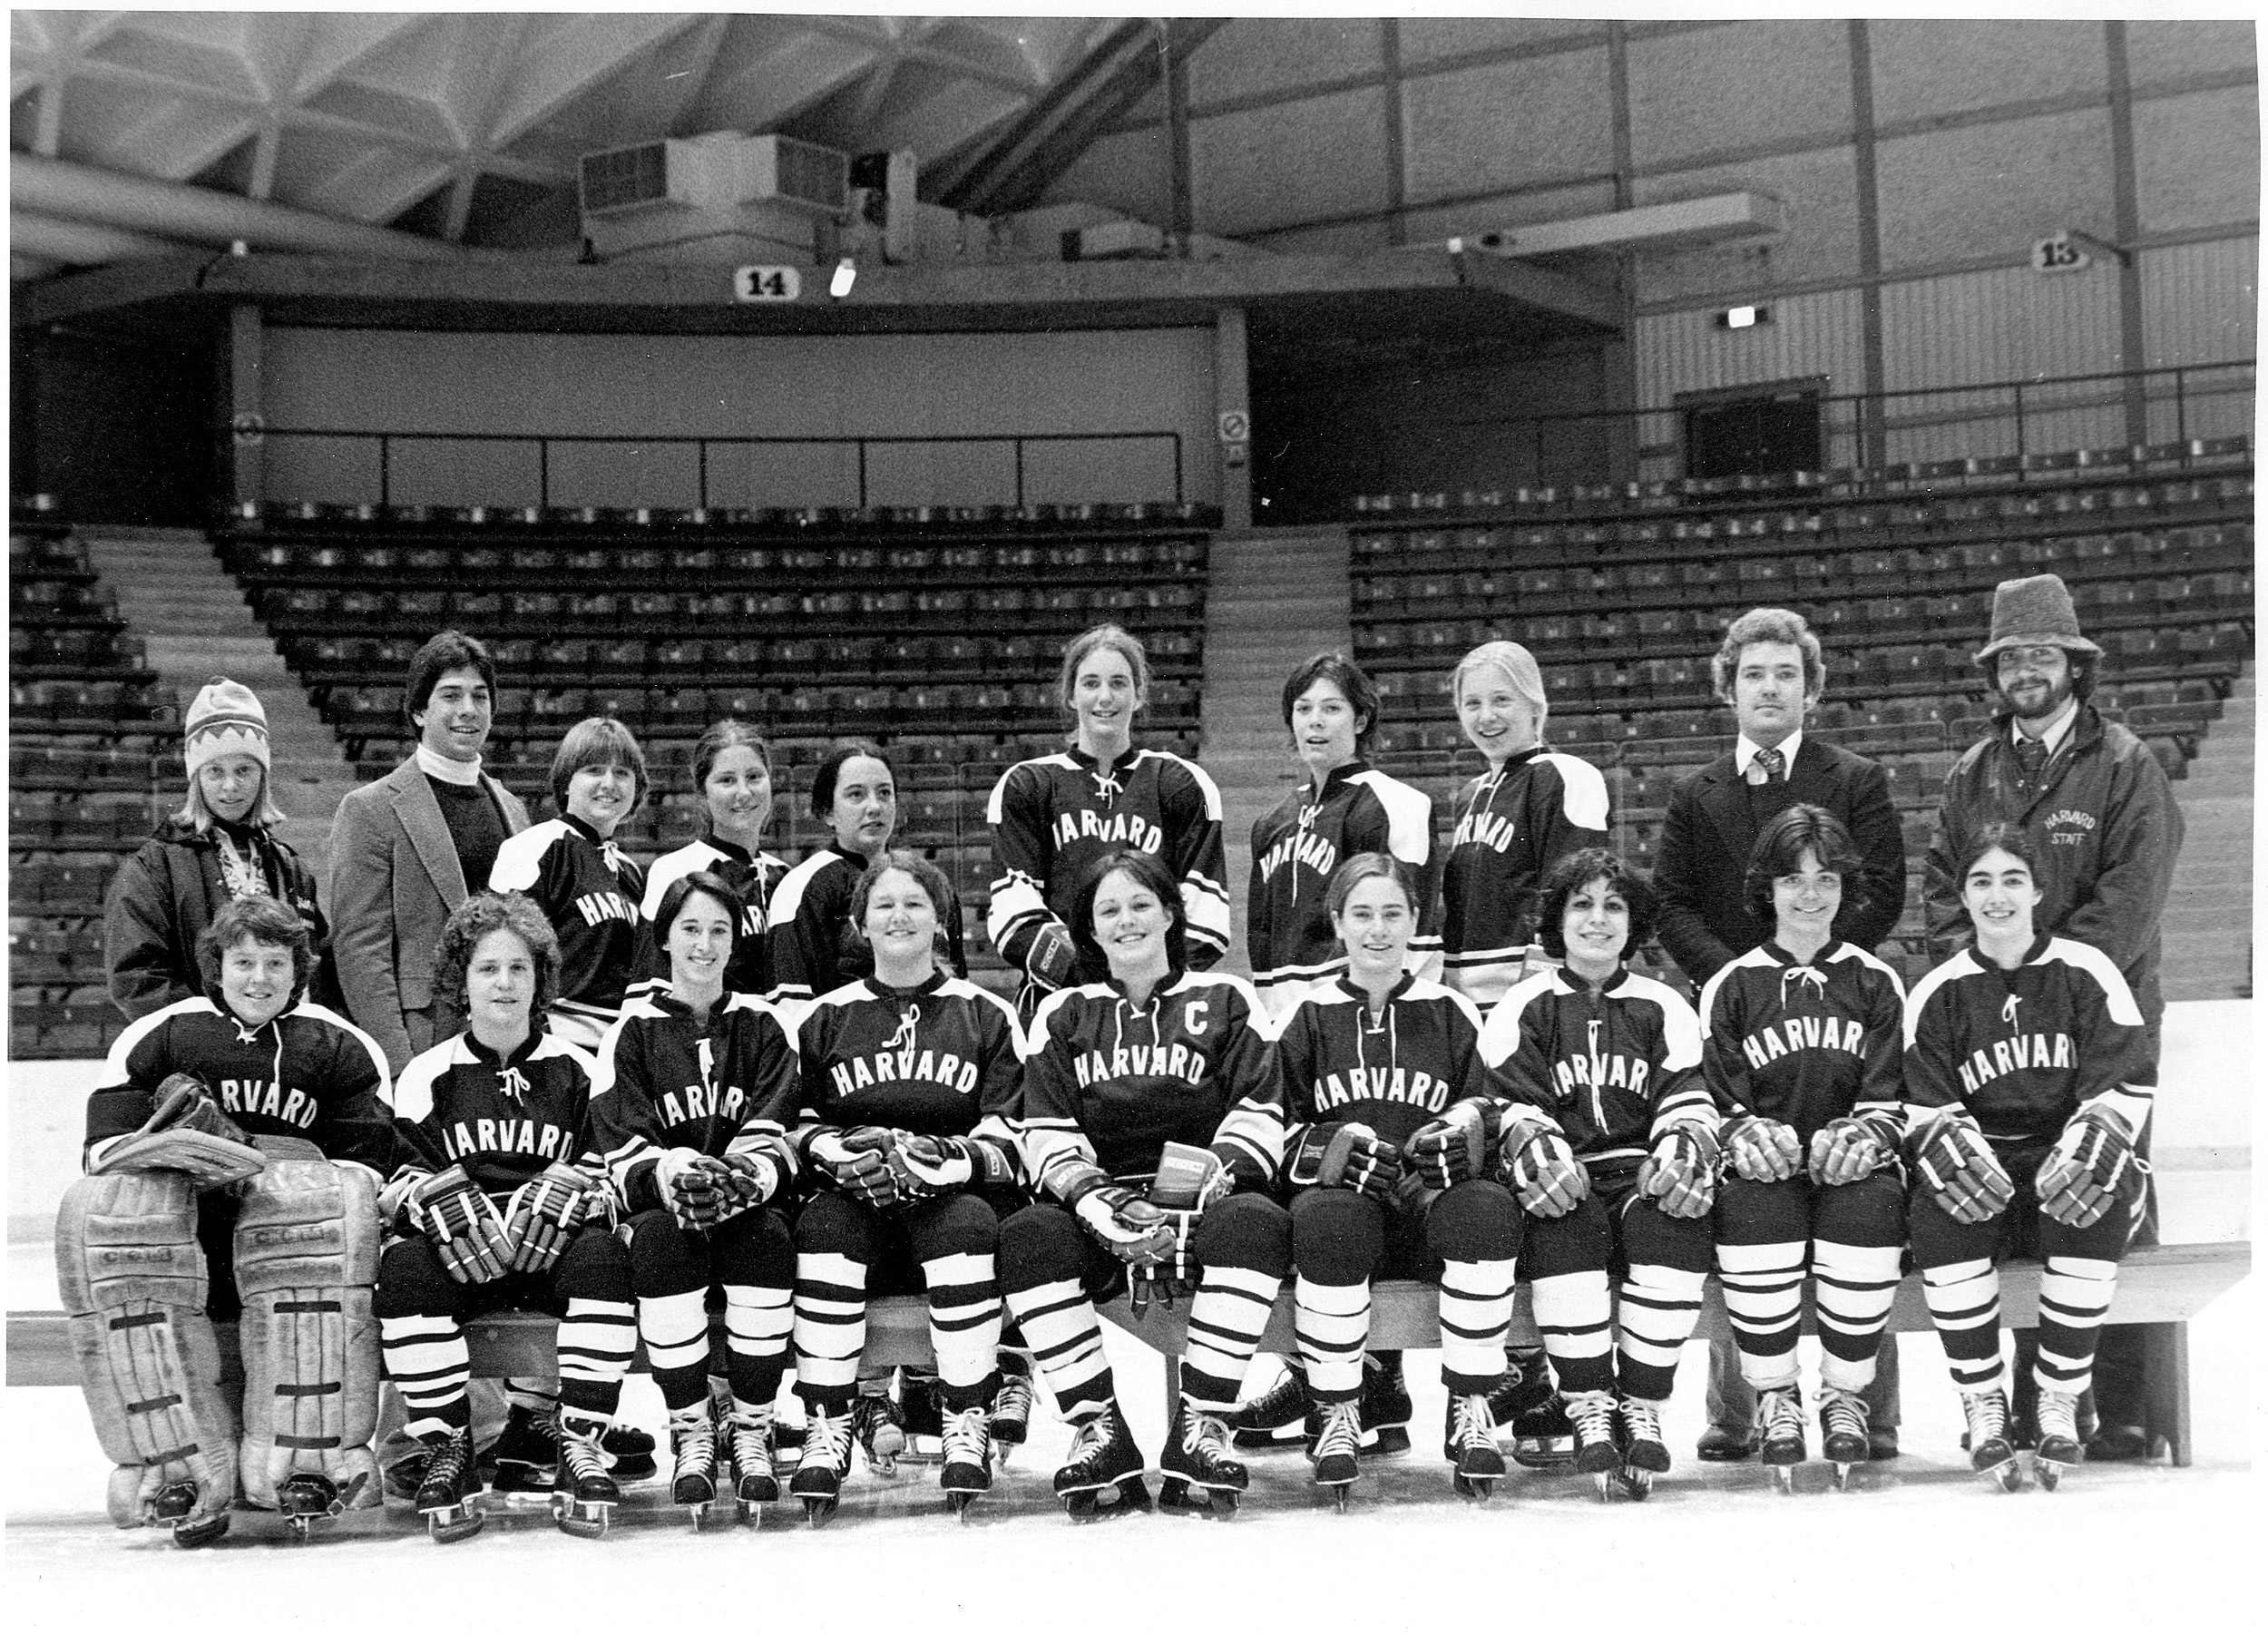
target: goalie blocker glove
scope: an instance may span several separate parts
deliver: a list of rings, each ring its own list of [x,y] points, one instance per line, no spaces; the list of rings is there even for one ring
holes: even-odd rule
[[[511,1197],[505,1214],[504,1233],[511,1271],[539,1274],[552,1269],[573,1233],[591,1214],[597,1201],[595,1186],[589,1175],[564,1163],[554,1162],[536,1178],[522,1185]]]
[[[2014,1186],[1979,1127],[1966,1119],[1950,1114],[1935,1118],[1915,1133],[1912,1144],[1915,1168],[1932,1198],[1952,1219],[1966,1223],[1980,1223],[2000,1215],[2014,1196]]]
[[[200,1192],[243,1180],[265,1169],[267,1159],[219,1105],[203,1081],[192,1073],[178,1072],[167,1075],[155,1089],[153,1112],[140,1129],[114,1141],[91,1167],[90,1173],[160,1170],[178,1171],[190,1176]]]
[[[1638,1171],[1638,1190],[1657,1200],[1660,1210],[1676,1219],[1693,1220],[1707,1215],[1714,1204],[1723,1153],[1715,1132],[1698,1123],[1678,1122],[1665,1131]]]
[[[1120,1261],[1133,1268],[1151,1266],[1171,1250],[1174,1232],[1162,1211],[1096,1166],[1068,1167],[1062,1180],[1063,1201],[1090,1233]]]
[[[2036,1190],[2041,1211],[2063,1225],[2080,1230],[2095,1225],[2116,1201],[2118,1187],[2129,1170],[2146,1171],[2146,1164],[2135,1151],[2133,1141],[2116,1116],[2099,1109],[2082,1107],[2068,1122],[2036,1176]]]
[[[1286,1177],[1294,1186],[1344,1187],[1383,1203],[1391,1202],[1403,1174],[1401,1154],[1395,1147],[1379,1138],[1367,1125],[1352,1122],[1331,1126],[1309,1125],[1294,1131]]]
[[[1745,1180],[1761,1183],[1779,1182],[1793,1178],[1804,1165],[1804,1148],[1794,1129],[1782,1122],[1752,1114],[1730,1120],[1722,1130],[1723,1147],[1735,1172]]]
[[[1874,1130],[1862,1120],[1844,1115],[1831,1122],[1813,1133],[1807,1170],[1813,1183],[1840,1186],[1863,1180],[1880,1168],[1887,1155]]]
[[[1554,1121],[1511,1112],[1504,1124],[1500,1180],[1514,1192],[1522,1209],[1534,1215],[1556,1219],[1575,1208],[1589,1191],[1589,1174]]]
[[[408,1195],[407,1209],[411,1223],[432,1242],[446,1273],[458,1283],[481,1284],[503,1277],[512,1254],[508,1234],[493,1201],[475,1185],[461,1164],[453,1165],[418,1183]]]
[[[1041,926],[1034,936],[1025,964],[1027,974],[1035,983],[1051,991],[1061,987],[1070,980],[1075,971],[1078,958],[1074,944],[1068,931],[1060,924],[1051,921]]]

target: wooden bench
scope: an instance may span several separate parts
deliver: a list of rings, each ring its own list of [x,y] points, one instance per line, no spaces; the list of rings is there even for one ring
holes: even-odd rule
[[[2144,1327],[2146,1426],[2154,1451],[2162,1439],[2175,1465],[2188,1465],[2192,1457],[2187,1321],[2250,1272],[2249,1242],[2136,1248],[2124,1259],[2109,1321]],[[1384,1279],[1374,1287],[1370,1344],[1383,1349],[1430,1348],[1439,1345],[1438,1295],[1431,1284]],[[1179,1357],[1186,1344],[1187,1302],[1170,1309],[1153,1303],[1139,1319],[1121,1299],[1102,1307],[1101,1317],[1164,1356],[1168,1419],[1179,1394]],[[2012,1261],[2000,1268],[2001,1323],[2009,1329],[2037,1327],[2040,1268],[2036,1262]],[[1908,1274],[1898,1290],[1890,1320],[1891,1330],[1905,1334],[1932,1331],[1919,1275]],[[1291,1356],[1297,1351],[1289,1287],[1279,1296],[1259,1349]],[[1734,1337],[1716,1280],[1710,1278],[1696,1337],[1728,1341]],[[1540,1346],[1527,1284],[1519,1286],[1510,1338],[1513,1345]],[[1817,1333],[1807,1285],[1804,1332]]]
[[[2188,1465],[2193,1458],[2186,1322],[2250,1272],[2249,1242],[2138,1248],[2123,1260],[2111,1321],[2145,1327],[2146,1422],[2154,1450],[2161,1439],[2175,1465]],[[545,1315],[513,1311],[474,1319],[466,1326],[474,1374],[484,1376],[541,1377],[555,1374],[555,1320]],[[64,1313],[27,1310],[8,1315],[8,1386],[77,1386],[79,1379]],[[1424,1349],[1439,1345],[1438,1294],[1431,1285],[1386,1279],[1374,1287],[1371,1341],[1381,1348]],[[881,1367],[932,1363],[925,1300],[920,1296],[892,1296],[870,1301],[865,1362]],[[1153,1303],[1139,1318],[1121,1298],[1100,1308],[1102,1318],[1162,1355],[1168,1421],[1179,1393],[1179,1358],[1186,1344],[1187,1302],[1169,1308]],[[2019,1329],[2036,1327],[2039,1268],[2035,1262],[2010,1262],[2001,1269],[2002,1324]],[[1908,1275],[1898,1290],[1889,1326],[1901,1334],[1932,1329],[1918,1275]],[[1276,1303],[1259,1349],[1287,1355],[1296,1353],[1291,1292],[1288,1288]],[[1730,1341],[1732,1333],[1716,1282],[1709,1280],[1696,1337]],[[1540,1345],[1526,1284],[1518,1289],[1510,1338],[1516,1345]],[[233,1325],[220,1325],[219,1331],[225,1378],[239,1368]],[[1804,1332],[1816,1333],[1807,1295]],[[642,1346],[631,1367],[646,1367]],[[714,1344],[723,1344],[720,1318]]]

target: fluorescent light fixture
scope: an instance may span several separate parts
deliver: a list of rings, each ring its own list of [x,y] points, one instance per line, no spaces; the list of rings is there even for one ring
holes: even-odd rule
[[[830,279],[829,294],[834,299],[840,299],[847,297],[854,286],[857,273],[855,257],[846,253],[837,263]]]
[[[1716,322],[1718,328],[1735,330],[1746,329],[1771,323],[1772,319],[1770,309],[1763,306],[1749,305],[1731,308],[1718,313]]]

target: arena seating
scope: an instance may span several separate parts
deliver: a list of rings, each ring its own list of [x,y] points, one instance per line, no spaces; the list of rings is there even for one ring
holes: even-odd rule
[[[40,496],[12,505],[10,559],[10,1051],[15,1057],[99,1055],[123,1023],[109,1002],[103,965],[102,901],[112,871],[152,831],[159,789],[179,789],[177,711],[145,663],[142,640],[126,632],[111,594],[99,584],[82,545]],[[160,770],[168,751],[175,752],[171,774]]]
[[[1784,603],[1804,612],[1821,636],[1830,666],[1826,698],[1813,730],[1889,765],[1916,877],[1943,774],[1989,716],[1984,680],[1971,658],[1988,626],[1993,585],[2011,576],[2054,571],[2070,584],[2082,626],[2107,652],[2099,702],[2145,737],[2176,778],[2253,648],[2252,470],[2247,439],[2169,446],[2170,475],[2138,451],[2124,464],[2077,456],[1965,464],[1956,475],[1899,467],[1909,492],[1885,495],[1883,472],[1696,485],[1633,485],[1517,495],[1509,504],[1453,511],[1369,504],[1352,540],[1355,654],[1381,686],[1388,769],[1445,796],[1481,765],[1463,742],[1448,694],[1450,666],[1471,646],[1497,636],[1521,642],[1538,655],[1551,702],[1547,738],[1607,771],[1625,853],[1650,860],[1669,791],[1678,779],[1730,747],[1731,712],[1709,699],[1709,660],[1729,620],[1749,606]],[[1899,932],[1910,973],[1922,965],[1915,894]]]
[[[948,867],[971,909],[981,909],[990,879],[983,800],[1006,765],[1063,742],[1052,675],[1065,638],[1106,619],[1141,635],[1154,663],[1146,740],[1195,754],[1207,507],[1168,505],[706,513],[431,510],[304,505],[235,517],[218,547],[364,777],[379,776],[406,752],[399,681],[419,642],[448,624],[482,635],[500,664],[491,767],[539,813],[549,810],[548,757],[569,726],[588,714],[614,714],[638,732],[655,778],[655,797],[622,838],[634,855],[674,847],[699,829],[699,803],[685,787],[693,741],[713,720],[735,715],[763,725],[777,759],[774,842],[791,855],[825,842],[805,808],[809,769],[841,735],[868,735],[890,750],[900,772],[900,837]]]

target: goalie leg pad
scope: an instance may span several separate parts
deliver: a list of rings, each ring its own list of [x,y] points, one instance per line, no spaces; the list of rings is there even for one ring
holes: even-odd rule
[[[220,1354],[207,1313],[208,1273],[196,1237],[197,1203],[192,1180],[179,1171],[128,1171],[81,1178],[65,1193],[55,1233],[58,1280],[91,1418],[103,1452],[117,1464],[107,1491],[112,1523],[124,1528],[177,1517],[224,1517],[237,1490],[237,1416],[220,1385]]]
[[[302,1474],[327,1479],[341,1505],[375,1508],[382,1499],[370,1443],[376,1426],[381,1354],[372,1300],[377,1269],[379,1232],[375,1189],[366,1172],[321,1161],[288,1160],[273,1162],[247,1186],[235,1235],[235,1275],[244,1307],[239,1332],[246,1381],[240,1464],[244,1495],[255,1506],[276,1507],[278,1487]]]

